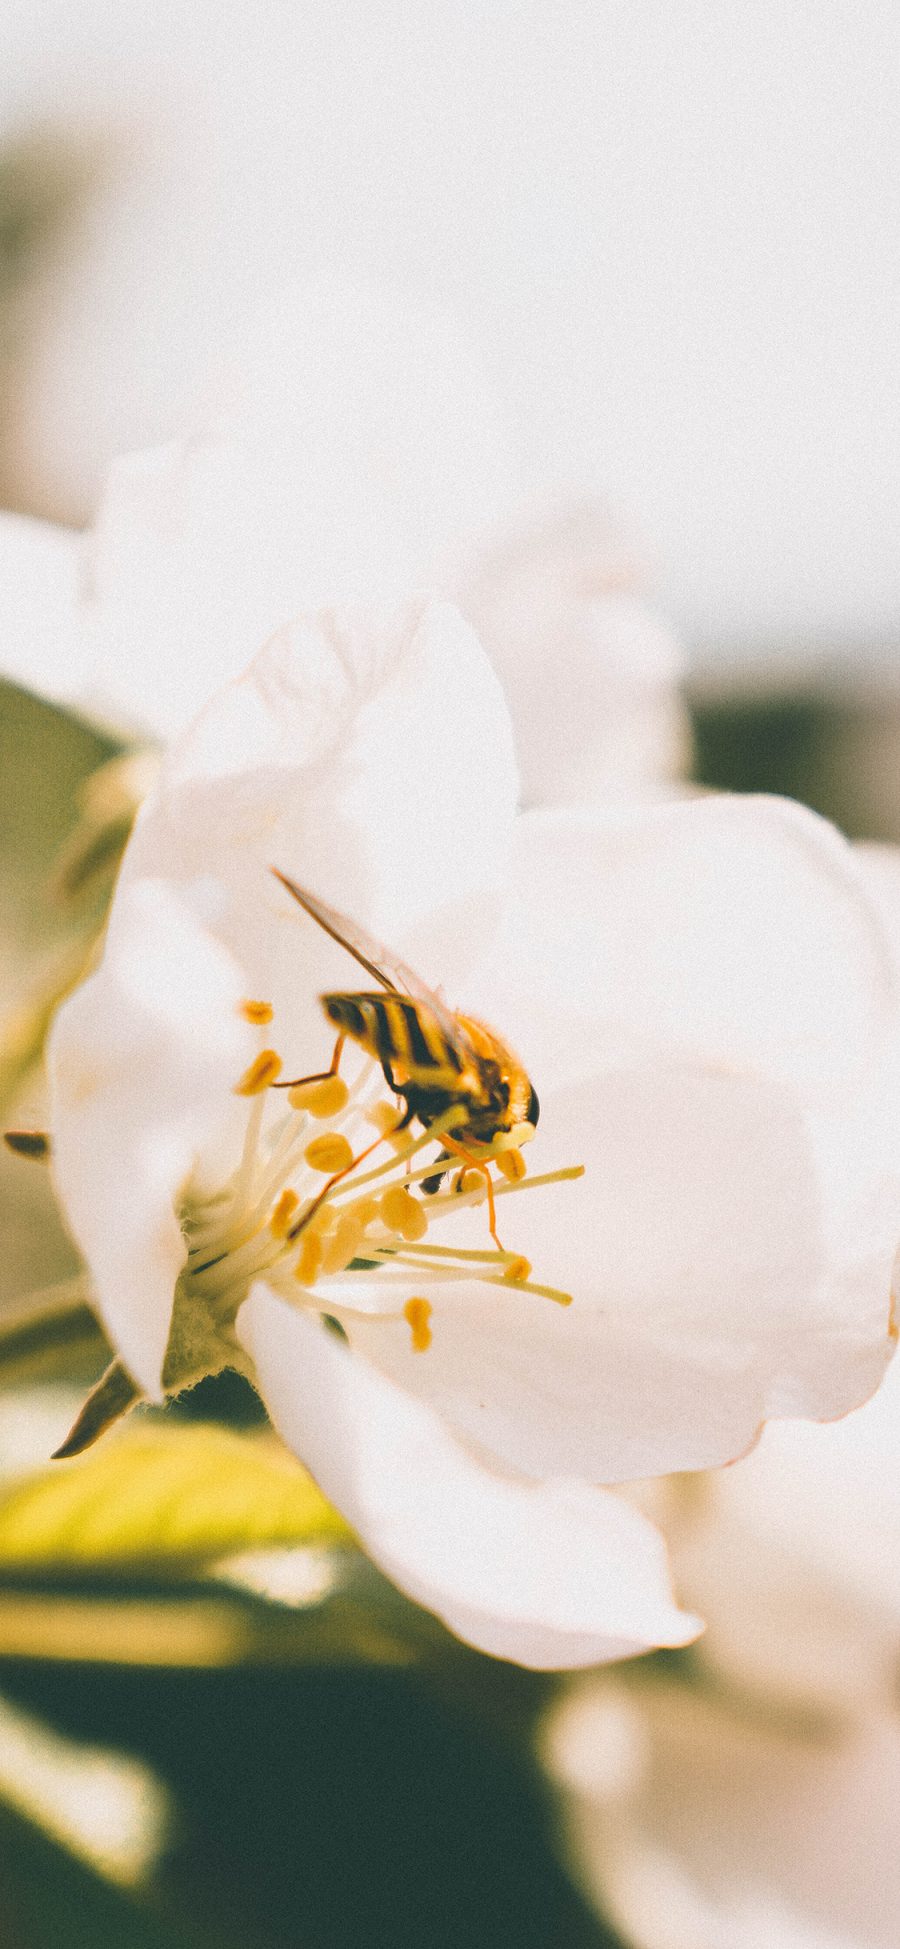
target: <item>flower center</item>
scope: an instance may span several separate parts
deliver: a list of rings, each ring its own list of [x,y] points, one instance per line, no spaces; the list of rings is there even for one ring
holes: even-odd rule
[[[526,1123],[471,1152],[456,1145],[452,1131],[467,1119],[465,1105],[453,1106],[418,1134],[409,1125],[402,1102],[387,1096],[380,1066],[367,1059],[351,1084],[329,1072],[290,1088],[285,1098],[272,1088],[283,1067],[276,1050],[263,1048],[234,1088],[248,1103],[242,1157],[228,1181],[211,1197],[187,1193],[180,1219],[189,1250],[184,1289],[229,1323],[255,1280],[262,1278],[289,1304],[342,1320],[360,1316],[407,1323],[414,1351],[425,1352],[432,1342],[432,1302],[408,1290],[414,1283],[471,1280],[569,1304],[572,1295],[532,1281],[529,1261],[499,1244],[494,1204],[513,1194],[582,1175],[581,1165],[529,1177],[521,1148],[535,1133]],[[481,1250],[434,1242],[431,1233],[468,1208],[488,1204],[489,1240]],[[272,1020],[268,1003],[244,1004],[245,1017],[262,1025]]]

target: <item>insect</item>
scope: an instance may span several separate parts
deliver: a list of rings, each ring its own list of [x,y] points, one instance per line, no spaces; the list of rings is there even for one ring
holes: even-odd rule
[[[336,1069],[344,1039],[354,1040],[380,1063],[389,1088],[406,1102],[404,1123],[415,1118],[426,1128],[458,1105],[465,1109],[465,1119],[456,1126],[445,1147],[457,1155],[468,1145],[489,1146],[497,1136],[525,1123],[535,1127],[540,1112],[537,1094],[519,1059],[492,1029],[470,1016],[453,1011],[393,954],[369,940],[363,931],[274,868],[275,876],[305,911],[381,985],[379,991],[331,992],[320,997],[326,1016],[339,1033],[332,1068]]]

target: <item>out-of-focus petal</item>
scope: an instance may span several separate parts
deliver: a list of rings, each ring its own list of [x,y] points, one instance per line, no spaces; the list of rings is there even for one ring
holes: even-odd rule
[[[62,527],[4,512],[0,517],[0,675],[59,702],[69,701],[77,694],[83,675],[84,652],[75,624],[79,537]]]
[[[843,1712],[866,1703],[893,1703],[900,1615],[900,1368],[894,1361],[877,1395],[858,1412],[822,1429],[790,1421],[767,1428],[755,1453],[708,1484],[704,1507],[679,1548],[679,1563],[693,1598],[712,1617],[707,1651],[718,1667],[742,1685],[775,1697],[824,1704]]]
[[[534,523],[494,544],[475,565],[459,597],[502,676],[513,718],[525,805],[613,800],[658,790],[679,776],[687,763],[689,740],[685,710],[677,691],[683,661],[672,631],[631,592],[636,570],[629,550],[616,535],[606,509],[586,504]]]
[[[629,1692],[645,1757],[642,1770],[617,1798],[609,1794],[601,1749],[594,1783],[588,1758],[592,1720],[598,1747],[606,1734],[609,1706],[602,1687],[580,1687],[567,1700],[547,1743],[557,1775],[569,1794],[565,1813],[574,1866],[608,1915],[638,1949],[825,1949],[894,1949],[900,1934],[900,1871],[896,1842],[896,1811],[900,1780],[900,1730],[887,1715],[834,1740],[798,1724],[766,1722],[685,1686],[652,1681]]]
[[[85,550],[83,622],[88,638],[90,692],[94,705],[169,738],[183,728],[214,688],[234,677],[274,630],[325,604],[399,602],[419,587],[449,588],[441,566],[463,537],[493,518],[511,491],[499,416],[465,334],[444,309],[384,284],[334,278],[289,285],[250,309],[223,370],[221,344],[208,379],[209,402],[190,416],[191,437],[114,461]]]
[[[253,1356],[263,1396],[280,1431],[358,1533],[375,1560],[402,1589],[439,1615],[460,1637],[493,1654],[539,1668],[587,1665],[659,1645],[685,1643],[701,1626],[673,1604],[659,1533],[616,1496],[563,1481],[535,1487],[489,1471],[448,1434],[435,1416],[373,1371],[318,1324],[294,1314],[259,1286],[238,1314],[238,1334]]]
[[[230,1091],[259,1041],[238,1011],[244,991],[240,972],[224,949],[203,932],[169,887],[158,882],[133,882],[118,895],[101,968],[58,1011],[48,1049],[54,1140],[54,1174],[71,1230],[87,1261],[101,1314],[127,1367],[149,1395],[157,1395],[171,1318],[175,1283],[187,1256],[176,1214],[177,1197],[205,1142],[216,1135],[231,1111]]]

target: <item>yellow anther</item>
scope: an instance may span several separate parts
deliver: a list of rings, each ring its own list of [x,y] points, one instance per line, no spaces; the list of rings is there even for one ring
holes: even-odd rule
[[[403,1111],[395,1104],[380,1100],[366,1113],[367,1119],[382,1135],[391,1139],[397,1148],[402,1148],[408,1140],[408,1130],[399,1128],[403,1118]]]
[[[504,1280],[510,1283],[519,1283],[529,1279],[532,1268],[531,1263],[523,1256],[517,1256],[509,1262],[503,1273]]]
[[[525,1160],[518,1149],[512,1148],[501,1151],[496,1157],[496,1162],[501,1175],[509,1182],[515,1182],[525,1177],[527,1169]]]
[[[272,1005],[265,1001],[247,999],[240,1002],[239,1011],[245,1020],[252,1024],[265,1025],[272,1021],[274,1012]]]
[[[347,1104],[349,1092],[347,1085],[339,1075],[331,1075],[298,1083],[288,1091],[288,1100],[294,1110],[306,1112],[316,1118],[327,1119],[339,1115]]]
[[[352,1211],[360,1227],[363,1231],[380,1216],[380,1201],[377,1197],[371,1196],[360,1199],[353,1204]]]
[[[350,1210],[341,1216],[333,1232],[324,1239],[322,1269],[326,1274],[335,1274],[343,1270],[356,1255],[362,1241],[363,1229],[354,1213]]]
[[[321,1234],[312,1227],[302,1234],[300,1250],[294,1271],[294,1276],[299,1283],[306,1286],[313,1286],[322,1267],[323,1253],[323,1242]]]
[[[281,1059],[275,1050],[268,1049],[261,1052],[251,1064],[235,1087],[235,1094],[250,1097],[261,1093],[272,1085],[279,1075],[282,1065]]]
[[[428,1228],[428,1219],[422,1203],[401,1185],[393,1185],[381,1197],[380,1212],[385,1226],[408,1242],[414,1242],[424,1238]]]
[[[413,1351],[418,1352],[427,1351],[432,1343],[432,1332],[430,1322],[433,1310],[429,1301],[422,1297],[412,1297],[406,1303],[403,1310],[405,1318],[411,1329]]]
[[[456,1180],[455,1189],[459,1193],[468,1195],[478,1193],[483,1197],[487,1194],[484,1173],[472,1167],[465,1167],[460,1172]]]
[[[312,1169],[330,1176],[348,1169],[353,1160],[353,1151],[348,1139],[340,1132],[326,1132],[314,1138],[306,1148],[304,1155],[307,1165]]]
[[[297,1193],[292,1188],[284,1188],[274,1208],[269,1222],[271,1231],[276,1238],[286,1238],[299,1203]]]

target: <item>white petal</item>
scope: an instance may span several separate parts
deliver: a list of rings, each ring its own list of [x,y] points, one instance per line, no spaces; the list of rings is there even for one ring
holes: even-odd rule
[[[56,701],[68,701],[77,695],[83,672],[84,650],[76,632],[75,613],[79,537],[68,530],[43,522],[5,513],[0,516],[0,596],[2,600],[2,622],[0,626],[0,674]]]
[[[275,630],[326,603],[398,601],[420,586],[444,585],[439,566],[460,535],[492,515],[508,481],[497,417],[464,335],[441,309],[368,281],[325,280],[283,287],[245,317],[229,370],[212,383],[209,407],[187,439],[115,461],[86,550],[90,594],[83,611],[90,632],[95,700],[167,738],[182,730],[212,690],[235,676]]]
[[[487,1470],[450,1437],[437,1418],[377,1374],[318,1324],[294,1314],[262,1288],[256,1288],[239,1314],[238,1333],[255,1360],[261,1390],[277,1427],[358,1533],[379,1566],[407,1593],[440,1615],[459,1636],[492,1654],[538,1668],[586,1665],[658,1645],[684,1643],[701,1628],[672,1603],[661,1542],[651,1525],[614,1496],[562,1481],[534,1488]]]
[[[616,1808],[608,1806],[604,1781],[594,1793],[585,1759],[592,1715],[602,1738],[608,1709],[600,1687],[569,1698],[551,1741],[557,1768],[572,1790],[568,1813],[571,1848],[586,1881],[613,1920],[640,1949],[695,1949],[855,1949],[894,1949],[900,1935],[900,1871],[896,1841],[896,1812],[900,1778],[900,1731],[887,1716],[837,1740],[752,1717],[682,1685],[652,1683],[634,1686],[630,1696],[645,1743],[645,1771],[634,1793]]]
[[[900,1177],[870,1150],[868,1117],[842,1122],[832,1152],[785,1086],[674,1065],[609,1073],[548,1098],[528,1160],[533,1172],[581,1161],[588,1167],[583,1179],[498,1199],[498,1221],[504,1245],[531,1261],[533,1279],[574,1294],[570,1308],[501,1286],[420,1281],[434,1308],[432,1345],[425,1356],[414,1354],[403,1324],[356,1320],[350,1337],[378,1367],[428,1401],[457,1431],[509,1465],[536,1475],[568,1473],[606,1482],[723,1463],[746,1450],[769,1415],[801,1414],[827,1419],[856,1406],[876,1388],[891,1353],[889,1303]],[[462,1224],[452,1217],[452,1244],[489,1245],[484,1207]]]
[[[291,1024],[291,1047],[283,1051],[294,1075],[320,1066],[326,1039],[316,999],[322,988],[359,985],[356,967],[293,903],[268,870],[274,864],[394,948],[436,963],[441,978],[451,978],[454,962],[470,954],[496,909],[508,855],[516,790],[510,728],[499,686],[473,634],[449,605],[421,603],[384,614],[332,613],[299,624],[275,638],[239,681],[223,689],[166,757],[157,791],[146,804],[124,862],[123,879],[152,875],[170,880],[195,913],[242,962],[250,991],[275,1003],[279,1029]]]
[[[676,690],[683,662],[672,632],[626,589],[634,579],[634,564],[603,508],[587,504],[511,535],[484,556],[459,598],[502,676],[514,723],[525,804],[562,804],[628,797],[660,787],[684,769],[688,748],[687,720]],[[548,686],[552,683],[552,709],[548,709]]]
[[[164,884],[138,881],[117,895],[102,965],[58,1012],[48,1047],[54,1141],[54,1175],[73,1235],[89,1266],[102,1316],[128,1368],[150,1396],[158,1395],[176,1280],[187,1255],[174,1207],[203,1146],[225,1120],[234,1101],[229,1092],[258,1045],[258,1038],[237,1012],[245,992],[239,970],[219,945],[207,937]]]
[[[698,1059],[703,1063],[787,1081],[818,1103],[861,1082],[883,1058],[883,1037],[896,1031],[898,975],[887,931],[854,852],[832,827],[804,808],[783,800],[723,795],[614,815],[585,812],[535,813],[518,822],[515,881],[506,925],[470,996],[498,1026],[504,1021],[533,1067],[554,1055],[553,1015],[567,1010],[594,1029],[580,1072],[630,1054],[644,1061]]]
[[[720,1667],[757,1689],[848,1709],[862,1700],[892,1703],[896,1686],[896,1647],[900,1615],[900,1366],[894,1361],[876,1397],[857,1413],[823,1429],[787,1422],[767,1428],[755,1453],[711,1482],[705,1516],[679,1554],[693,1597],[711,1612],[713,1623],[708,1649]],[[758,1596],[755,1604],[747,1594],[751,1583]]]

